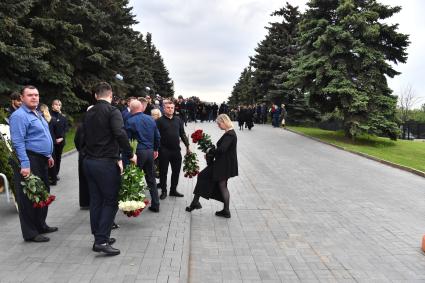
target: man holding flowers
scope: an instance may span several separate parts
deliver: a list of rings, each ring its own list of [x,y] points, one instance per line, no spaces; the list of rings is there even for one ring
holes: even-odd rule
[[[182,158],[180,144],[180,139],[182,140],[186,147],[187,152],[190,152],[188,139],[185,132],[183,123],[181,119],[174,115],[175,106],[173,101],[167,101],[164,105],[164,115],[156,121],[159,132],[160,132],[161,138],[159,153],[160,175],[161,191],[162,189],[160,199],[165,199],[167,195],[167,177],[169,164],[171,164],[172,173],[171,177],[170,196],[183,197],[183,195],[177,191],[177,187],[182,163]]]
[[[35,207],[30,199],[25,195],[23,186],[21,184],[24,178],[29,178],[32,174],[40,178],[49,193],[48,167],[54,167],[54,161],[52,157],[53,147],[53,142],[49,131],[49,127],[46,121],[37,109],[39,102],[39,93],[36,87],[29,85],[22,88],[20,96],[22,103],[21,107],[14,112],[10,118],[10,125],[11,139],[14,149],[17,154],[21,169],[15,168],[15,184],[17,195],[17,200],[19,211],[19,216],[23,237],[25,241],[40,242],[46,242],[50,240],[41,234],[58,231],[58,227],[49,227],[46,223],[46,219],[48,210],[43,201],[43,207]]]
[[[91,230],[94,237],[93,251],[98,252],[102,252],[108,255],[118,255],[121,251],[111,246],[116,240],[110,237],[113,222],[118,209],[118,195],[121,185],[122,162],[120,158],[120,147],[124,156],[134,163],[137,163],[137,156],[133,153],[126,133],[124,129],[123,119],[119,110],[111,105],[113,96],[112,92],[112,88],[107,82],[101,82],[95,88],[95,96],[98,102],[85,115],[82,126],[84,139],[86,157],[83,162],[84,172],[86,176],[90,193],[90,216]]]

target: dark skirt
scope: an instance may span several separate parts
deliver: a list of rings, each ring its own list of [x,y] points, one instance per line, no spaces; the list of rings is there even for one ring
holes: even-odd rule
[[[213,199],[218,201],[223,202],[223,198],[219,189],[218,182],[213,181],[212,166],[208,166],[200,172],[197,177],[197,182],[193,193],[202,197],[206,199]]]

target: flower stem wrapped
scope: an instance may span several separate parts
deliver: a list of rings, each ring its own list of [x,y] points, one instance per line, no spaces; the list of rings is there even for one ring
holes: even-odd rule
[[[199,168],[198,161],[196,153],[187,153],[184,157],[183,168],[184,174],[185,172],[184,176],[190,178],[195,177],[199,172]]]
[[[121,188],[119,192],[119,202],[118,206],[121,211],[129,217],[137,217],[149,203],[149,199],[146,199],[145,192],[147,185],[146,185],[143,171],[139,169],[136,165],[132,164],[126,167],[122,176],[122,184]]]
[[[204,133],[203,132],[200,128],[199,130],[197,130],[191,135],[192,141],[193,143],[198,144],[198,149],[205,153],[207,153],[209,149],[214,148],[215,148],[215,145],[212,144],[211,138],[208,134]]]
[[[24,179],[21,183],[24,193],[32,203],[34,208],[41,208],[49,206],[56,198],[54,195],[50,195],[46,188],[44,182],[37,176],[31,173],[28,177],[24,178]]]

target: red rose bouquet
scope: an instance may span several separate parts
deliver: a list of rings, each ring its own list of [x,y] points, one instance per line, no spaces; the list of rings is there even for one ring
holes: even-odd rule
[[[118,207],[123,213],[129,217],[136,217],[140,215],[140,214],[149,203],[149,200],[146,198],[144,193],[147,186],[145,182],[144,173],[136,165],[133,164],[126,166],[126,167],[122,176],[122,184],[121,188],[119,192],[119,198]]]
[[[198,161],[196,153],[187,153],[184,157],[183,165],[184,177],[192,178],[193,177],[199,174],[199,168]]]
[[[208,134],[204,133],[203,132],[203,131],[199,129],[200,130],[196,130],[191,136],[193,143],[198,144],[198,150],[199,148],[202,152],[207,153],[208,150],[215,147],[211,141],[211,137]]]
[[[56,198],[54,195],[50,195],[46,188],[44,182],[37,176],[31,173],[28,177],[24,178],[24,179],[21,183],[24,193],[33,204],[33,208],[41,208],[49,206]]]

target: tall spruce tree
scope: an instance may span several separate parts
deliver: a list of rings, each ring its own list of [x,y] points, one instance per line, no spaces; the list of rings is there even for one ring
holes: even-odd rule
[[[274,69],[269,70],[273,73],[268,89],[267,96],[268,100],[279,104],[283,102],[286,106],[287,114],[287,123],[298,124],[309,122],[313,122],[319,120],[320,114],[317,110],[308,106],[308,102],[305,98],[300,96],[298,90],[287,86],[288,75],[289,71],[294,65],[294,60],[299,50],[299,46],[297,45],[298,27],[302,16],[297,8],[287,3],[286,6],[271,14],[274,16],[283,18],[281,21],[272,23],[269,29],[269,37],[274,39],[274,53],[268,55],[274,60],[279,61],[279,65]]]
[[[169,73],[164,63],[159,51],[157,49],[152,40],[152,33],[147,33],[146,37],[146,41],[147,67],[149,71],[152,75],[155,85],[151,86],[156,93],[164,97],[170,97],[174,96],[174,92],[173,83],[169,76]]]
[[[72,90],[72,80],[74,73],[74,58],[81,56],[81,51],[84,47],[80,38],[83,31],[80,23],[71,23],[72,15],[70,12],[70,2],[65,2],[58,0],[37,0],[34,4],[27,18],[27,25],[31,27],[36,45],[49,49],[42,58],[48,63],[48,68],[44,70],[33,69],[33,72],[39,74],[38,79],[33,82],[39,89],[45,102],[58,98],[62,100],[65,110],[73,112],[77,111],[85,103],[77,98]]]
[[[395,114],[397,100],[388,87],[386,76],[393,77],[399,73],[391,67],[390,62],[397,63],[406,61],[407,56],[408,36],[397,32],[398,25],[390,25],[383,21],[400,11],[401,7],[391,7],[381,4],[374,0],[311,0],[308,4],[308,8],[300,25],[300,32],[299,43],[302,48],[293,68],[290,73],[288,86],[299,90],[309,98],[309,103],[325,112],[340,111],[344,117],[344,128],[347,137],[354,137],[362,133],[367,133],[377,135],[385,135],[395,139],[398,133]]]
[[[39,73],[35,73],[34,70],[38,72],[43,72],[48,68],[48,64],[42,60],[42,56],[48,51],[48,47],[36,46],[30,29],[23,23],[27,16],[31,10],[33,2],[32,0],[9,0],[0,2],[0,59],[1,63],[0,74],[0,94],[9,94],[13,91],[17,91],[21,85],[30,83],[37,78]]]

